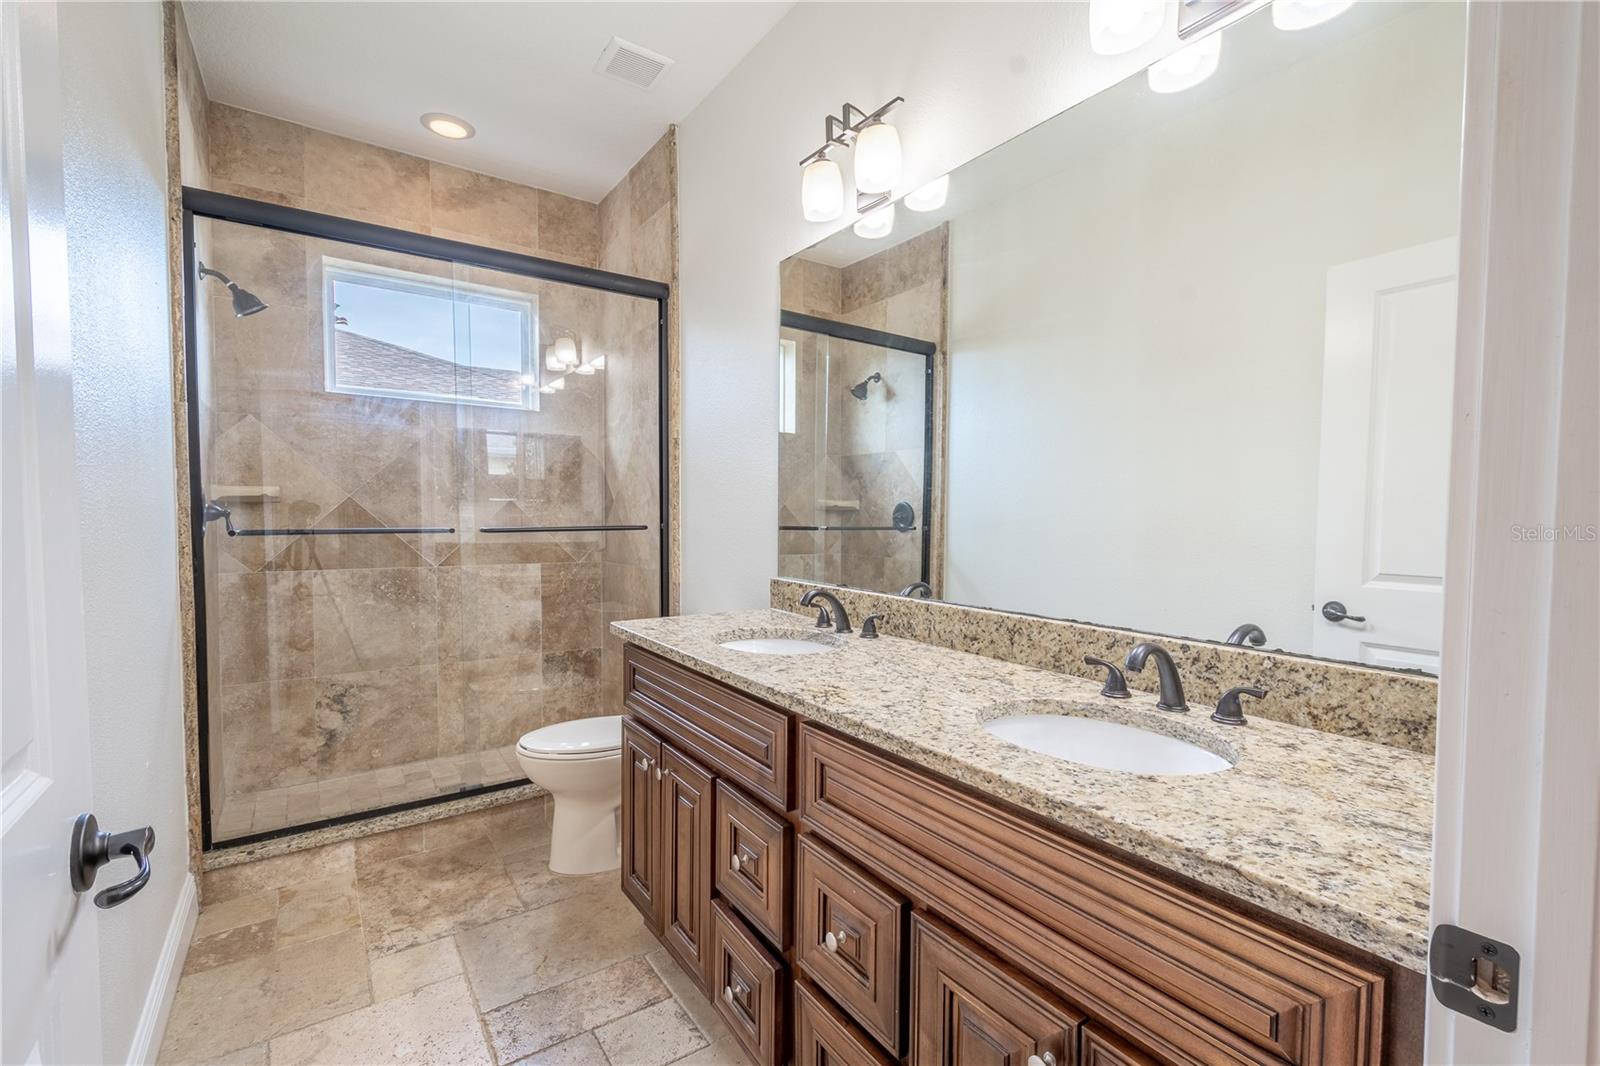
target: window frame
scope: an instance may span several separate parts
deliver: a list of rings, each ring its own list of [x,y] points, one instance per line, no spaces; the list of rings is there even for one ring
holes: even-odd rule
[[[539,411],[540,407],[541,365],[534,339],[538,334],[538,295],[395,268],[323,255],[321,259],[324,366],[324,390],[330,394],[361,396],[484,407],[503,410]],[[447,296],[454,305],[461,302],[500,307],[522,315],[520,374],[532,382],[522,386],[522,400],[517,403],[500,402],[461,392],[445,394],[416,389],[382,388],[341,384],[337,378],[335,285],[339,280],[425,296]],[[458,369],[472,370],[471,364],[456,363]]]

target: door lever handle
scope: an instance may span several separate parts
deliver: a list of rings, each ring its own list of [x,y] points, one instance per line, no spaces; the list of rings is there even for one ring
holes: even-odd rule
[[[100,867],[123,855],[135,858],[138,869],[132,878],[103,890],[95,895],[94,904],[101,909],[108,909],[126,901],[145,887],[151,876],[150,855],[156,842],[153,828],[148,826],[117,834],[101,832],[94,814],[86,813],[79,816],[73,827],[69,851],[69,867],[73,889],[80,893],[88,891],[93,885]]]
[[[1349,614],[1345,605],[1338,601],[1329,601],[1321,607],[1321,614],[1327,621],[1335,623],[1347,621],[1359,623],[1364,623],[1367,619],[1363,616]]]

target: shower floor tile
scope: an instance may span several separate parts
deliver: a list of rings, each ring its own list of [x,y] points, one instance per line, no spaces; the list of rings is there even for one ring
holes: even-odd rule
[[[224,798],[214,817],[214,839],[220,842],[424,799],[450,796],[464,790],[524,779],[512,744],[501,748],[446,756],[288,787],[250,792]]]
[[[567,1063],[603,1066],[743,1066],[747,1061],[730,1033],[620,894],[618,873],[566,879],[548,871],[548,799],[539,798],[206,874],[193,960],[181,979],[158,1062],[183,1063]]]

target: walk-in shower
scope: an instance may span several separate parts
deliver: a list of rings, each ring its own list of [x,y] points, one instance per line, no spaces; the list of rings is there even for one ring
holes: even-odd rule
[[[784,310],[781,317],[779,362],[780,382],[780,571],[781,575],[890,592],[929,578],[932,428],[933,342]]]
[[[513,752],[519,735],[557,721],[616,712],[622,667],[608,621],[661,613],[666,588],[663,375],[666,285],[198,190],[185,190],[188,409],[201,715],[202,802],[205,845],[216,847],[526,782]]]

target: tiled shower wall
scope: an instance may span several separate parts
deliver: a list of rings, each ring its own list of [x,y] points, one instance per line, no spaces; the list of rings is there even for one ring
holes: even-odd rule
[[[894,502],[907,499],[918,510],[918,527],[931,518],[934,530],[930,570],[937,578],[942,551],[940,463],[944,406],[939,395],[945,346],[947,227],[941,226],[842,269],[793,257],[780,267],[781,302],[784,309],[934,342],[939,348],[935,357],[934,504],[931,515],[922,515],[924,388],[922,357],[852,342],[784,331],[799,342],[796,433],[780,435],[780,524],[888,525]],[[878,532],[822,533],[788,531],[779,533],[779,574],[892,592],[920,577],[921,533]],[[870,386],[865,401],[856,401],[846,390],[875,372],[883,374],[883,384]],[[817,376],[824,365],[818,346],[826,345],[829,381],[823,396]],[[817,436],[826,425],[827,442],[819,449]],[[861,510],[829,507],[859,501]]]
[[[541,724],[614,711],[618,668],[606,661],[605,620],[658,613],[657,319],[655,302],[458,267],[454,277],[536,294],[541,321],[576,329],[607,353],[607,369],[543,400],[540,412],[335,395],[323,389],[319,263],[322,253],[451,277],[451,266],[245,227],[203,222],[197,235],[204,256],[268,302],[267,313],[234,320],[221,287],[208,284],[201,312],[212,321],[200,383],[208,492],[225,496],[229,486],[275,485],[276,499],[228,498],[238,526],[454,526],[458,534],[229,539],[215,523],[206,538],[213,789],[229,794],[296,787],[442,755],[502,747]],[[533,189],[213,103],[208,110],[210,185],[218,191],[668,281],[675,264],[675,186],[670,132],[600,206]],[[479,536],[477,525],[596,523],[646,523],[651,531],[605,535]],[[488,462],[485,434],[514,436],[517,456],[509,469]],[[379,794],[364,805],[415,797]]]

